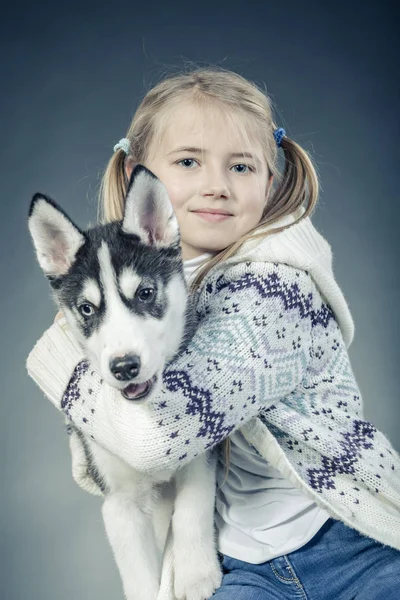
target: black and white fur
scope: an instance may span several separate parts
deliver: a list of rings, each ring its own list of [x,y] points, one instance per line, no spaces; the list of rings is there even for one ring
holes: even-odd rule
[[[182,265],[178,224],[165,187],[149,170],[139,164],[133,171],[126,199],[123,220],[81,231],[53,201],[38,193],[31,202],[28,224],[40,265],[50,282],[55,300],[90,361],[97,366],[107,384],[121,390],[121,402],[150,403],[160,388],[163,369],[186,343],[193,329]],[[90,437],[78,432],[94,471],[99,475],[106,493],[102,511],[106,530],[122,580],[126,600],[156,600],[160,583],[162,552],[171,517],[171,497],[173,505],[172,528],[175,596],[180,600],[203,600],[209,598],[220,583],[221,576],[214,538],[215,458],[203,455],[175,473],[161,472],[151,475],[140,473],[98,445]]]

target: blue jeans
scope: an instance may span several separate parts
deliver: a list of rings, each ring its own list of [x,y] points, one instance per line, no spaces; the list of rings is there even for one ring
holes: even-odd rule
[[[400,552],[366,537],[339,521],[329,519],[312,539],[303,547],[287,555],[256,565],[223,555],[223,578],[221,586],[211,598],[217,600],[351,600],[400,600]]]

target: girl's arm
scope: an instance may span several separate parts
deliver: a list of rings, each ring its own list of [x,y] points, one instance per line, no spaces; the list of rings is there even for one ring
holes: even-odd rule
[[[208,278],[201,290],[197,306],[199,322],[196,332],[184,351],[164,371],[162,389],[150,404],[137,405],[123,398],[119,392],[102,381],[98,373],[88,362],[63,321],[56,322],[41,338],[27,359],[28,372],[58,409],[63,411],[78,429],[137,469],[150,472],[165,469],[176,469],[217,444],[265,408],[272,405],[295,390],[305,375],[310,354],[312,325],[315,319],[312,299],[317,290],[308,273],[283,264],[253,263],[237,264]]]

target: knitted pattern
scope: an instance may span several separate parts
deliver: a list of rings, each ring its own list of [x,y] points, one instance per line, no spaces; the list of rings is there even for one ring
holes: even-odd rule
[[[197,304],[198,328],[187,348],[164,372],[162,389],[151,406],[134,406],[102,382],[96,371],[89,368],[86,361],[80,362],[58,404],[75,426],[139,470],[176,469],[206,450],[218,444],[237,428],[242,427],[247,439],[260,454],[335,517],[386,544],[400,548],[400,458],[383,434],[362,418],[362,402],[339,327],[331,309],[323,300],[308,273],[282,264],[252,262],[238,264],[223,271],[217,269],[200,290]]]

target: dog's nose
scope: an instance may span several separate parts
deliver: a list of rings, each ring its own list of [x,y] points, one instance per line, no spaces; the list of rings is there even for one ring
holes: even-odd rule
[[[129,354],[122,357],[117,357],[110,361],[110,370],[116,379],[120,381],[129,381],[135,378],[139,374],[140,366],[140,357],[133,355]]]

